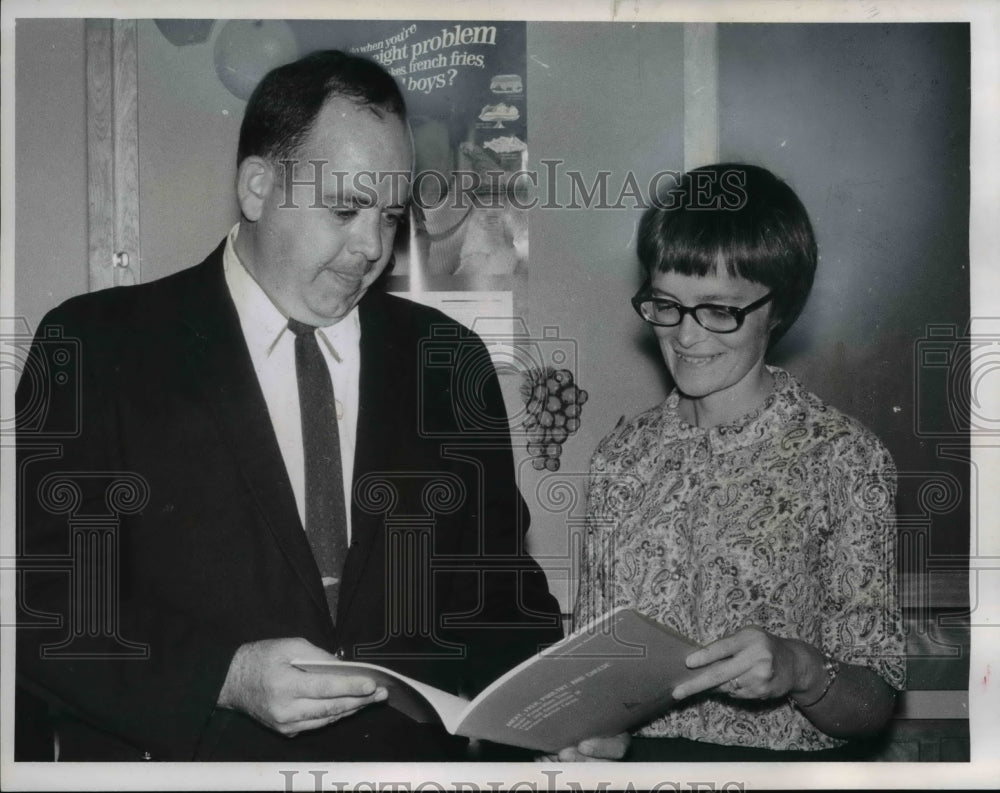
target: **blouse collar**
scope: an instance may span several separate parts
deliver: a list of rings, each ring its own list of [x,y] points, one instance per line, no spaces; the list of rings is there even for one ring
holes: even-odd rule
[[[761,405],[734,421],[706,428],[689,425],[679,414],[680,393],[675,389],[668,397],[664,404],[664,413],[667,420],[665,427],[673,437],[692,440],[704,439],[712,452],[726,452],[736,450],[776,436],[797,411],[794,406],[799,403],[801,388],[793,376],[779,367],[766,366],[774,381],[774,388]]]

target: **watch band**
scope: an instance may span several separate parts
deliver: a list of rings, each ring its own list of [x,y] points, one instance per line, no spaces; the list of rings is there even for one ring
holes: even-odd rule
[[[840,663],[827,654],[824,658],[823,668],[827,675],[826,682],[822,691],[818,697],[809,703],[801,703],[797,701],[790,695],[788,699],[793,706],[798,708],[807,707],[811,707],[819,703],[827,694],[832,686],[838,675],[840,670]]]

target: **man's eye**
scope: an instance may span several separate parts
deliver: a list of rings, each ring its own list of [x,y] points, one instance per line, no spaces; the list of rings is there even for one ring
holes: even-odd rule
[[[387,226],[396,227],[400,225],[404,222],[404,216],[398,213],[392,214],[388,213],[383,215],[383,221]]]
[[[341,220],[349,220],[353,218],[357,215],[357,209],[351,208],[345,208],[341,209],[334,209],[333,213],[335,217]]]

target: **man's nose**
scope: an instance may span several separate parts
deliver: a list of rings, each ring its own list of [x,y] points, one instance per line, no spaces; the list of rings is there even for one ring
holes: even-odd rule
[[[351,252],[364,257],[368,261],[373,262],[379,260],[382,254],[381,219],[381,211],[374,206],[360,211],[352,229]]]

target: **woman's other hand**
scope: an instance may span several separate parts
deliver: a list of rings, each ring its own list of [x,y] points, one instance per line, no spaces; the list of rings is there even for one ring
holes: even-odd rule
[[[536,759],[540,762],[586,762],[620,760],[624,757],[630,743],[630,736],[628,732],[609,737],[599,737],[586,739],[574,746],[565,748],[557,754],[545,755]]]
[[[746,627],[689,655],[686,660],[687,668],[703,670],[700,674],[676,687],[672,695],[678,700],[701,692],[714,689],[738,699],[761,700],[784,697],[790,694],[804,694],[814,689],[820,692],[825,684],[824,659],[819,650],[798,640],[783,639],[756,627]]]
[[[817,648],[802,641],[777,637],[756,627],[748,627],[708,645],[688,656],[686,660],[688,668],[702,670],[696,677],[676,687],[672,695],[678,700],[708,690],[718,690],[736,699],[759,700],[790,696],[803,714],[818,728],[829,735],[840,738],[868,737],[880,733],[893,715],[896,692],[878,674],[868,667],[841,662],[834,680],[824,668],[825,658]]]

